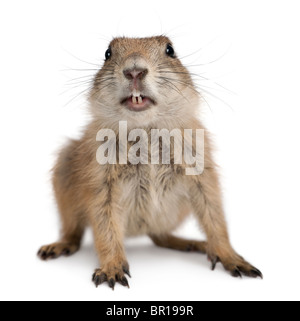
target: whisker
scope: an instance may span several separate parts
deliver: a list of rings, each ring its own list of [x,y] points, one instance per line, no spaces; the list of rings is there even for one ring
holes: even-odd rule
[[[185,97],[180,89],[173,83],[172,82],[171,80],[165,77],[158,77],[158,78],[163,80],[165,83],[169,84],[169,86],[179,94],[186,100],[189,102],[189,100]]]
[[[95,82],[95,86],[99,86],[104,83],[115,80],[115,78],[113,77],[108,77],[110,78],[101,79],[97,79]]]
[[[203,51],[203,48],[200,48],[200,49],[190,54],[185,56],[179,57],[180,60],[187,58],[196,54],[201,51]]]
[[[84,76],[78,77],[69,79],[67,82],[75,81],[80,79],[91,78],[94,76],[92,75],[86,75]]]
[[[64,106],[65,107],[67,106],[79,97],[84,94],[91,90],[91,88],[89,87],[85,89],[78,94],[66,103]]]
[[[174,89],[175,87],[176,92],[182,95],[182,93],[177,86],[173,84],[170,80],[164,77],[158,77],[161,79],[172,86]]]
[[[104,86],[98,87],[96,91],[95,89],[95,92],[90,96],[93,97],[94,97],[100,93],[104,89],[108,87],[112,87],[116,88],[117,86],[117,84],[113,82],[114,83],[109,83]],[[98,96],[97,99],[99,98]]]
[[[71,68],[68,68],[60,70],[61,72],[72,71],[99,71],[99,69],[81,69],[77,68],[75,69]]]
[[[80,84],[93,83],[94,81],[94,79],[90,77],[87,77],[87,78],[80,80],[71,80],[65,83],[65,86],[70,86],[78,84]]]
[[[205,95],[200,94],[200,98],[204,101],[209,108],[212,113],[213,113],[213,111],[209,103],[205,97],[203,96]]]
[[[100,64],[91,63],[80,58],[69,52],[68,50],[64,49],[64,51],[74,58],[77,59],[77,60],[93,66],[96,66],[100,68]]]
[[[73,84],[71,88],[71,85],[69,85],[70,87],[66,89],[66,90],[59,94],[62,95],[73,90],[75,90],[79,87],[84,87],[88,86],[92,87],[93,83],[94,82],[85,82],[87,83],[83,83]]]
[[[120,67],[118,63],[115,61],[114,60],[114,64],[118,66],[119,67]]]
[[[238,94],[220,84],[219,83],[209,79],[209,78],[193,73],[183,72],[164,71],[163,71],[162,73],[176,74],[191,75],[193,77],[197,77],[202,79],[193,80],[197,81],[195,82],[202,80],[210,82],[214,84],[218,87],[220,87],[220,89],[216,88],[210,88],[212,89],[221,90],[221,89],[226,91],[234,95],[236,95]]]
[[[163,77],[165,79],[169,80],[171,82],[173,81],[177,83],[185,85],[187,87],[188,87],[194,91],[199,94],[199,93],[193,85],[194,84],[191,84],[182,80],[175,79],[171,78]]]

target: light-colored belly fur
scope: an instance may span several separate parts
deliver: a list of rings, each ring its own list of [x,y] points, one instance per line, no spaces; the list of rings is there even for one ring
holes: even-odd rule
[[[162,234],[174,230],[189,213],[189,199],[185,188],[182,182],[177,181],[176,177],[171,168],[166,167],[162,170],[161,166],[149,165],[139,169],[131,179],[124,181],[121,186],[122,194],[119,205],[123,212],[122,215],[126,221],[124,223],[126,228],[125,232],[127,236],[133,236],[145,234]]]

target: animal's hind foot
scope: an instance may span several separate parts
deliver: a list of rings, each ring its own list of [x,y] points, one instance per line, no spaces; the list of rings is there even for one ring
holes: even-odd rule
[[[78,244],[66,243],[61,243],[57,242],[59,243],[54,243],[50,245],[42,246],[38,252],[38,257],[42,260],[46,261],[47,260],[59,258],[61,256],[70,256],[77,252],[78,251],[80,246]]]
[[[154,235],[150,235],[150,237],[155,244],[160,247],[176,250],[186,252],[196,252],[204,254],[208,253],[207,252],[207,246],[208,248],[207,242],[204,242],[192,240],[187,240],[177,237],[167,234],[169,235],[164,235],[158,236]]]
[[[263,275],[260,270],[250,264],[246,261],[245,262],[244,258],[235,253],[233,254],[234,255],[221,257],[216,255],[208,254],[209,259],[212,263],[212,270],[216,269],[215,268],[217,263],[220,262],[224,267],[233,277],[242,277],[243,275],[248,277],[255,278],[259,278],[263,279]]]

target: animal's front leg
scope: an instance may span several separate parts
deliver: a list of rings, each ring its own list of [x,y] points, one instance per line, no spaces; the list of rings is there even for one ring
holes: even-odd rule
[[[108,179],[105,185],[101,190],[94,198],[91,208],[90,219],[93,230],[95,243],[95,247],[101,263],[101,268],[95,270],[93,277],[93,281],[97,287],[103,283],[107,282],[110,287],[114,289],[116,282],[129,287],[128,281],[125,275],[126,274],[130,277],[129,266],[126,257],[124,248],[123,239],[124,234],[123,227],[123,219],[121,213],[121,209],[118,205],[119,195],[118,190],[118,186],[113,184],[113,180]]]
[[[95,245],[101,264],[101,268],[95,270],[93,277],[93,281],[97,287],[106,282],[113,290],[117,281],[121,285],[129,287],[128,281],[125,275],[126,274],[130,277],[129,266],[126,257],[123,244],[123,239],[120,227],[114,218],[109,215],[105,214],[106,217],[97,220],[98,224],[94,227]]]
[[[250,264],[234,251],[230,243],[226,224],[223,211],[222,201],[217,174],[214,169],[210,168],[205,170],[202,175],[190,177],[190,188],[189,188],[192,205],[195,213],[207,236],[207,252],[209,257],[212,262],[212,269],[214,269],[217,262],[221,262],[226,270],[230,272],[233,277],[241,277],[243,274],[250,277],[262,277],[262,273],[256,268]]]

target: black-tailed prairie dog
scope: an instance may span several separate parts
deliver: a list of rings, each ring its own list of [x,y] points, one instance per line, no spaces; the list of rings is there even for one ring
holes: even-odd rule
[[[94,273],[93,281],[97,286],[107,282],[110,287],[114,289],[116,282],[128,287],[129,266],[124,247],[125,236],[148,235],[157,246],[184,251],[194,251],[207,254],[212,263],[212,269],[219,262],[234,276],[262,277],[262,273],[236,253],[230,243],[225,220],[216,166],[212,158],[209,136],[197,115],[200,99],[189,72],[177,57],[171,41],[165,35],[151,38],[116,38],[110,44],[106,52],[104,65],[94,78],[94,84],[89,96],[90,110],[94,118],[84,131],[81,140],[72,140],[61,150],[53,172],[53,185],[62,224],[61,239],[56,243],[41,248],[38,254],[42,260],[53,259],[63,255],[70,255],[78,251],[85,228],[89,225],[93,231],[95,246],[101,265]],[[173,236],[172,232],[193,212],[206,235],[206,241],[185,240]],[[187,161],[185,151],[189,150],[197,156],[197,140],[195,136],[196,130],[204,130],[202,145],[202,172],[188,172],[194,165]],[[159,137],[158,154],[151,155],[152,150],[153,133],[170,133],[169,140],[169,162],[163,159],[163,149],[166,144],[163,134]],[[175,131],[186,138],[186,129],[193,133],[189,138],[182,140],[182,152],[178,152],[178,140],[171,135]],[[126,124],[127,131],[120,133],[120,124]],[[107,138],[100,138],[101,130],[107,131]],[[101,157],[101,145],[108,147]],[[130,157],[139,161],[128,161]],[[137,137],[142,130],[143,137]],[[115,148],[115,152],[111,152],[109,148]]]

